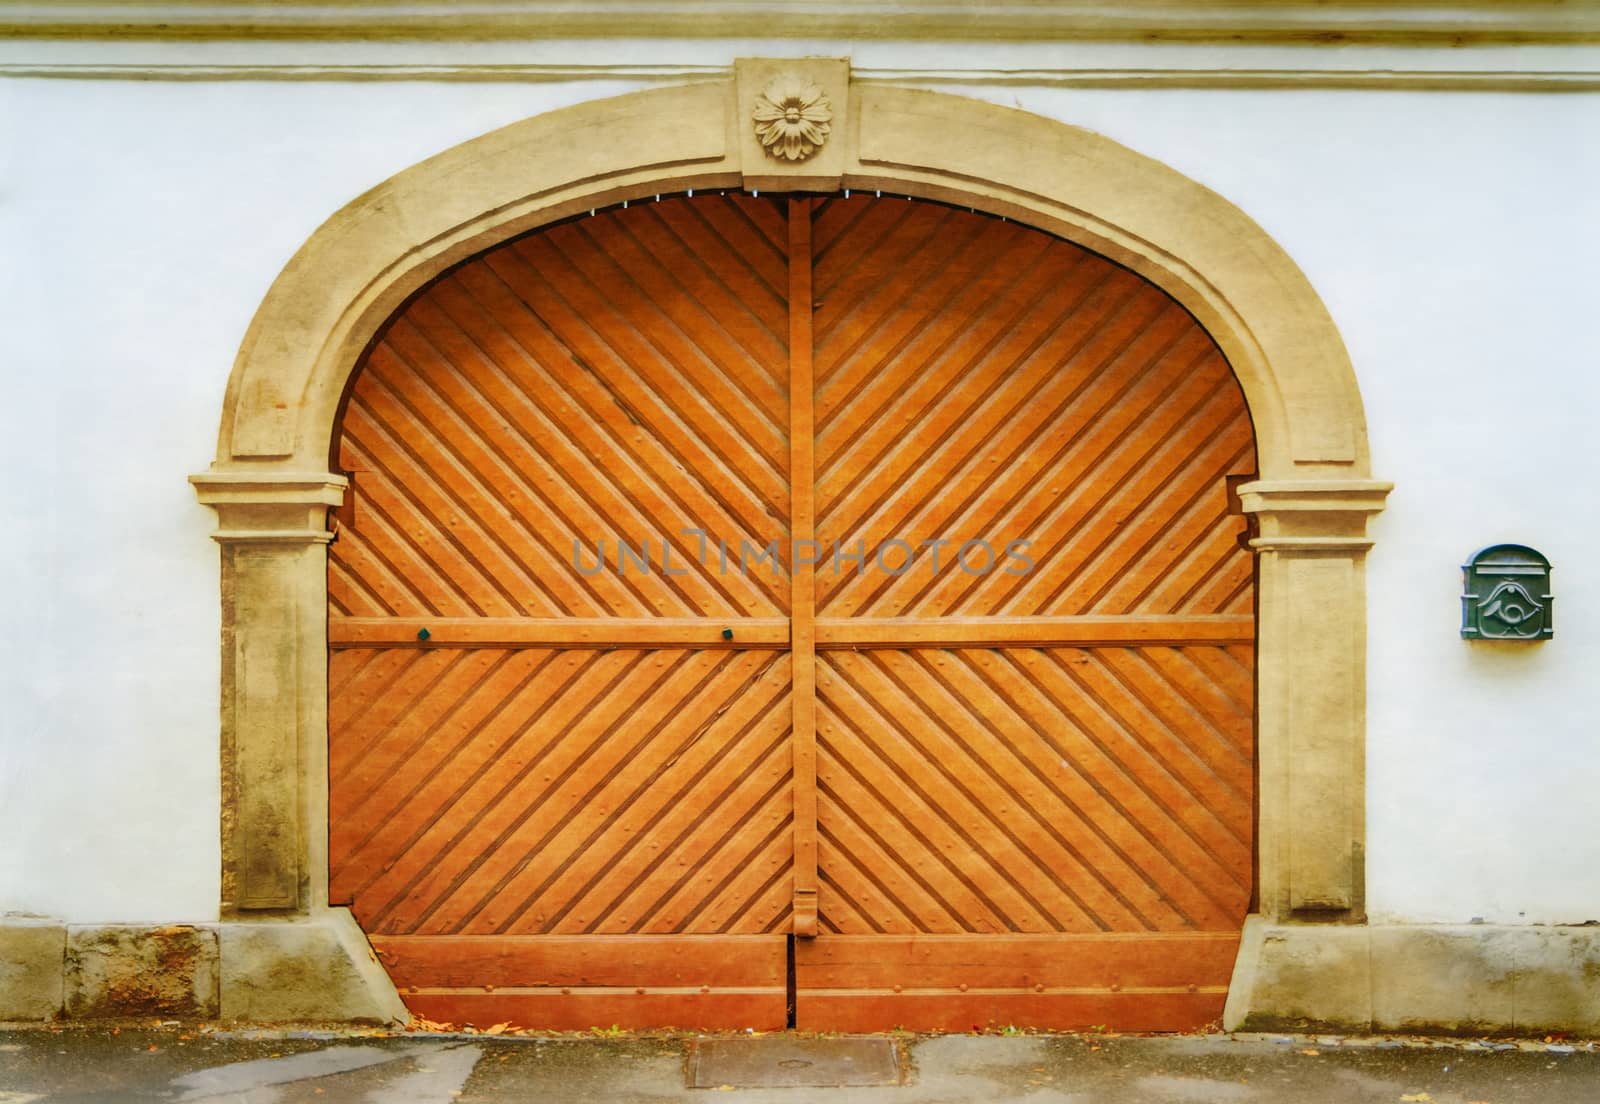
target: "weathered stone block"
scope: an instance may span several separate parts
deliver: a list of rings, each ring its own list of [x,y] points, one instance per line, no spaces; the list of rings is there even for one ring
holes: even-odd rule
[[[331,909],[310,920],[223,923],[220,927],[222,971],[221,1016],[225,1021],[274,1022],[336,1022],[405,1023],[409,1014],[356,922],[345,909]]]
[[[19,1021],[51,1019],[61,1014],[64,998],[63,970],[66,945],[66,928],[63,924],[30,918],[6,917],[0,920],[0,1021]]]
[[[1316,925],[1269,925],[1257,916],[1247,920],[1239,962],[1230,990],[1224,1021],[1229,1030],[1270,1031],[1307,1031],[1315,1029],[1365,1033],[1371,1029],[1371,968],[1368,927],[1360,926]]]
[[[215,929],[185,925],[153,926],[116,925],[112,926],[70,926],[67,930],[65,961],[65,1011],[72,1018],[161,1016],[214,1018],[218,1009],[218,943]]]
[[[1474,1034],[1508,1030],[1515,1024],[1515,961],[1517,945],[1527,930],[1484,926],[1395,926],[1371,928],[1373,1028],[1380,1031],[1415,1031]]]
[[[1535,1033],[1564,1032],[1592,1036],[1600,1033],[1600,926],[1529,928],[1516,943],[1515,1009],[1517,1030]]]

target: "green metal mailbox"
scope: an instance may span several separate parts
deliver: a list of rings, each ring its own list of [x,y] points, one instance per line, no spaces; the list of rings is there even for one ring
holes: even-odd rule
[[[1553,637],[1550,561],[1533,549],[1521,545],[1501,544],[1479,550],[1463,567],[1465,589],[1462,598],[1462,637],[1468,639],[1535,641]]]

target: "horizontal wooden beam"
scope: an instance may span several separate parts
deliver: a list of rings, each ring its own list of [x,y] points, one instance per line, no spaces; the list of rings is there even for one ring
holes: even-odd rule
[[[338,648],[383,646],[580,647],[789,648],[791,624],[784,618],[526,618],[334,617],[329,618],[328,646]],[[815,644],[819,649],[950,647],[1076,647],[1177,644],[1242,644],[1254,641],[1254,618],[1234,615],[1174,616],[1098,616],[1092,617],[987,617],[818,619]]]
[[[502,988],[647,987],[653,989],[758,989],[786,984],[785,935],[507,935],[400,935],[373,933],[368,937],[397,985],[442,989],[483,987]]]
[[[818,648],[919,647],[1081,646],[1180,643],[1248,643],[1254,640],[1254,619],[1249,616],[986,617],[818,619],[817,628]]]
[[[423,616],[412,618],[329,617],[328,646],[339,648],[403,645],[432,646],[515,647],[528,646],[587,647],[788,648],[790,631],[788,619],[624,618],[440,618]]]

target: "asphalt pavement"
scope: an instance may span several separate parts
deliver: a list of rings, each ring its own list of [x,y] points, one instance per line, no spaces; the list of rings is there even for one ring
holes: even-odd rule
[[[0,1104],[148,1102],[183,1104],[429,1104],[701,1101],[707,1104],[940,1104],[1025,1101],[1035,1104],[1476,1104],[1592,1104],[1600,1099],[1600,1047],[1566,1040],[1486,1040],[1248,1035],[1139,1036],[1042,1034],[860,1037],[594,1033],[550,1036],[213,1030],[201,1024],[0,1029]]]

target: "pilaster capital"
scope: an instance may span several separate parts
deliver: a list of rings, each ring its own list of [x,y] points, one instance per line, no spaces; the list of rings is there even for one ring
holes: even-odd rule
[[[1367,519],[1383,510],[1392,483],[1368,480],[1322,480],[1257,481],[1240,485],[1237,490],[1243,511],[1257,518],[1259,534],[1249,542],[1257,551],[1344,552],[1364,552],[1372,543],[1366,534]]]
[[[333,537],[327,526],[327,510],[341,503],[349,481],[344,476],[323,472],[215,468],[189,477],[199,501],[217,511],[218,528],[211,536],[220,543],[287,544],[327,543]]]

